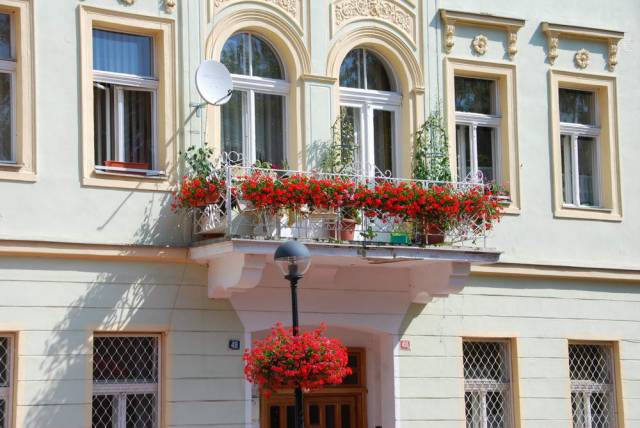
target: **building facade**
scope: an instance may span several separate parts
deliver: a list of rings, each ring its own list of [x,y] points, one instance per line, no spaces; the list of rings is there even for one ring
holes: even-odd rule
[[[355,130],[362,176],[384,169],[396,177],[411,178],[413,137],[432,111],[442,111],[449,137],[449,155],[454,182],[479,176],[504,186],[511,196],[503,218],[482,245],[424,248],[379,246],[362,252],[360,244],[310,243],[313,267],[301,282],[301,323],[308,328],[323,323],[349,347],[354,375],[341,387],[307,395],[305,408],[308,427],[640,427],[640,279],[639,172],[632,165],[640,149],[634,141],[640,130],[637,82],[640,69],[640,6],[634,0],[599,1],[323,0],[0,0],[0,415],[0,427],[288,427],[292,397],[283,393],[266,400],[244,380],[242,351],[276,322],[290,322],[288,287],[270,260],[278,241],[251,238],[211,240],[194,235],[193,217],[173,213],[169,205],[182,169],[179,152],[206,143],[217,152],[239,152],[247,165],[263,160],[302,171],[318,168],[317,148],[331,139],[336,118],[348,120]],[[235,90],[225,106],[203,106],[193,78],[198,65],[207,58],[223,62],[231,73]]]

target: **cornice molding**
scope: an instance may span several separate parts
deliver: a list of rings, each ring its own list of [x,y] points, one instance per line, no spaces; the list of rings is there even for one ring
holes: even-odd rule
[[[549,63],[553,65],[559,54],[558,53],[560,38],[568,38],[582,40],[601,42],[607,44],[608,59],[607,63],[609,71],[613,73],[618,62],[617,54],[618,52],[618,44],[624,36],[624,32],[585,27],[543,22],[540,27],[547,37],[548,47],[547,55]],[[582,63],[577,61],[576,64],[583,69]]]
[[[591,267],[559,266],[551,265],[526,264],[508,263],[498,263],[489,265],[472,265],[471,270],[471,276],[495,276],[519,278],[524,277],[546,279],[571,280],[598,282],[604,281],[609,282],[633,283],[640,284],[640,270],[610,269]]]
[[[456,29],[456,25],[463,25],[497,29],[502,30],[506,32],[507,52],[510,60],[513,60],[518,51],[517,46],[517,37],[518,31],[525,25],[525,20],[516,18],[507,17],[492,15],[440,9],[440,16],[443,23],[443,40],[445,52],[450,53],[455,45],[454,38]]]

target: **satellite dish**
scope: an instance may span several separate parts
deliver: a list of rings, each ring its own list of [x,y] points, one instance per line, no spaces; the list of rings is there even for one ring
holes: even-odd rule
[[[233,85],[230,73],[224,65],[219,62],[212,60],[208,60],[201,63],[196,70],[195,81],[197,90],[203,99],[208,103],[214,105],[222,105],[230,100],[233,88]]]

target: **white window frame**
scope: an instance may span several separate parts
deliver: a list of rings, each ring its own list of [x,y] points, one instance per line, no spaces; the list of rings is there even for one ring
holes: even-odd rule
[[[162,357],[163,347],[162,336],[158,334],[111,334],[99,333],[93,337],[149,337],[156,338],[157,347],[156,351],[157,363],[156,362],[158,380],[156,384],[148,383],[134,383],[128,384],[124,383],[92,382],[92,397],[99,395],[109,395],[114,396],[117,401],[117,406],[118,410],[116,414],[117,419],[114,428],[126,428],[126,396],[136,394],[155,394],[156,398],[156,415],[157,427],[162,426],[161,412],[162,394],[163,367]]]
[[[255,93],[264,94],[275,95],[283,97],[283,153],[286,161],[288,150],[288,108],[290,85],[286,80],[275,79],[244,75],[232,74],[233,90],[244,93],[242,110],[243,114],[243,121],[242,156],[245,166],[251,166],[257,161],[256,156],[256,149],[255,120],[256,116],[255,99]]]
[[[593,119],[594,125],[562,122],[559,122],[560,136],[560,150],[563,152],[565,165],[561,165],[566,172],[569,166],[571,169],[572,175],[570,184],[565,180],[563,189],[565,194],[571,195],[572,203],[565,201],[563,195],[563,206],[574,208],[584,207],[591,208],[602,208],[602,198],[600,181],[601,173],[600,169],[601,131],[599,124],[598,94],[594,91],[587,91],[593,95]],[[593,163],[594,167],[594,205],[582,205],[580,199],[579,174],[578,151],[579,137],[586,137],[593,138],[595,147]],[[566,147],[562,139],[565,134],[571,138],[570,147]],[[568,88],[560,87],[559,89],[572,89]],[[557,96],[560,97],[559,90]]]
[[[352,88],[340,87],[340,107],[348,107],[360,109],[360,118],[361,132],[356,143],[359,148],[357,158],[365,175],[374,176],[378,172],[386,173],[386,171],[377,171],[375,162],[374,127],[374,110],[389,111],[393,113],[392,148],[392,172],[396,173],[400,171],[399,164],[400,154],[397,142],[400,141],[400,130],[398,125],[401,109],[402,97],[397,93],[382,91],[367,90]]]
[[[0,399],[5,401],[5,422],[4,426],[0,426],[0,428],[7,428],[12,426],[12,413],[13,405],[12,401],[13,395],[13,385],[14,381],[13,376],[14,349],[14,344],[13,335],[0,334],[0,338],[6,338],[8,343],[7,362],[7,386],[5,387],[0,386]]]
[[[508,398],[503,404],[505,424],[507,428],[514,426],[514,414],[513,410],[514,406],[513,391],[513,375],[511,352],[511,345],[509,340],[499,339],[463,339],[463,343],[467,342],[486,343],[497,343],[501,345],[503,349],[503,357],[505,361],[505,366],[508,376],[508,382],[498,382],[492,379],[470,379],[464,378],[464,392],[480,393],[480,406],[483,410],[481,417],[480,428],[487,428],[486,401],[486,396],[488,392],[496,392],[505,393]],[[466,418],[466,408],[465,410],[465,420]]]
[[[502,120],[499,98],[499,81],[495,79],[490,79],[464,75],[460,75],[454,77],[454,81],[456,77],[483,80],[487,80],[493,82],[493,92],[491,102],[491,108],[496,113],[492,114],[471,113],[455,111],[455,124],[469,127],[469,133],[468,137],[470,146],[470,162],[471,170],[467,172],[465,150],[462,150],[456,136],[457,167],[459,172],[458,180],[463,181],[469,179],[472,181],[479,181],[477,151],[477,128],[480,127],[494,128],[492,145],[494,182],[500,184],[501,178],[501,173],[500,139]]]
[[[153,73],[156,77],[143,76],[97,70],[92,70],[94,86],[98,84],[108,84],[113,85],[114,92],[106,97],[105,106],[108,116],[112,112],[106,108],[112,107],[109,103],[113,103],[116,116],[114,124],[116,154],[114,161],[124,161],[124,118],[123,97],[124,91],[143,91],[152,93],[152,108],[151,117],[152,121],[151,164],[149,170],[143,169],[127,168],[98,165],[94,165],[96,171],[100,173],[119,173],[126,172],[143,173],[149,176],[164,176],[165,172],[156,168],[160,163],[158,141],[158,95],[159,81],[157,77],[157,53],[156,41],[153,36],[144,36],[152,38]],[[109,140],[107,146],[107,157],[111,156]],[[126,34],[139,35],[136,33],[120,32]],[[99,27],[95,27],[92,29],[100,29]],[[108,131],[111,125],[107,125]]]
[[[12,60],[0,60],[0,73],[10,75],[11,109],[11,134],[10,159],[6,160],[0,160],[0,165],[15,165],[17,162],[17,142],[16,97],[17,93],[16,89],[17,85],[17,61],[15,39],[16,41],[15,26],[16,12],[10,12],[0,11],[0,13],[9,15],[10,19],[10,31],[11,43],[10,48]]]
[[[614,350],[612,345],[604,343],[570,343],[569,346],[576,345],[584,345],[608,348],[608,367],[611,374],[611,384],[597,383],[591,381],[575,380],[570,381],[570,390],[571,394],[582,394],[584,398],[583,402],[584,406],[583,411],[586,418],[585,422],[586,424],[585,428],[592,428],[591,411],[591,394],[596,393],[605,393],[609,395],[610,403],[609,415],[611,419],[609,421],[611,427],[617,427],[617,413],[616,380],[617,376],[615,371]],[[572,422],[574,416],[572,410]]]

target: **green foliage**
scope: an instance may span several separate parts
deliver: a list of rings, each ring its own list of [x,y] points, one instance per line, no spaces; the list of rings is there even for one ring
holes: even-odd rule
[[[412,170],[414,179],[420,180],[441,181],[451,181],[451,173],[449,161],[448,138],[447,130],[440,109],[433,111],[415,134],[414,139],[414,146]]]
[[[205,144],[203,147],[189,146],[185,152],[180,152],[180,157],[186,164],[189,170],[189,175],[199,177],[208,177],[212,175],[214,171],[214,166],[211,161],[211,158],[213,154],[213,150]]]
[[[358,149],[354,124],[343,110],[340,115],[331,127],[332,139],[322,156],[320,162],[320,171],[328,173],[352,173]]]

